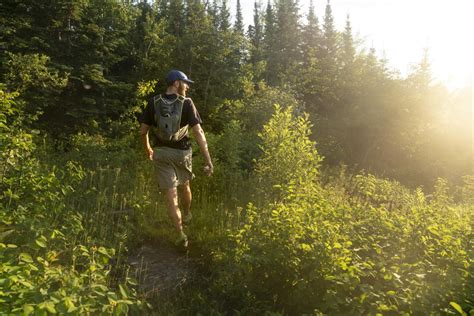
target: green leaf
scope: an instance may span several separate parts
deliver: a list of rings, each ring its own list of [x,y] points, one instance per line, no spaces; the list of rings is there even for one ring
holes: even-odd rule
[[[28,263],[28,267],[33,271],[39,271],[39,269],[34,265],[30,263],[29,265]]]
[[[77,308],[74,304],[72,299],[69,297],[68,297],[63,298],[65,306],[68,308],[67,311],[69,313],[73,312],[78,309]]]
[[[105,286],[101,284],[93,284],[91,287],[96,290],[98,291],[99,289],[102,293],[100,294],[105,294],[107,292],[108,288]]]
[[[38,308],[42,310],[46,309],[49,313],[56,314],[57,312],[55,308],[55,307],[54,303],[50,301],[45,301],[47,302],[43,302],[38,305]]]
[[[8,231],[1,232],[0,235],[0,241],[4,241],[2,240],[7,237],[9,235],[15,231],[13,230],[6,230]]]
[[[123,298],[128,298],[127,292],[126,291],[123,286],[119,284],[119,288],[121,295],[122,293]]]
[[[29,282],[25,280],[19,280],[19,283],[25,286],[30,289],[34,288],[34,286]]]
[[[40,238],[39,238],[35,240],[35,242],[38,246],[42,248],[46,248],[45,237],[44,239]]]
[[[19,258],[20,261],[28,263],[33,263],[33,259],[32,259],[31,255],[30,255],[27,253],[20,253]]]
[[[127,315],[129,310],[129,308],[127,304],[123,302],[119,302],[117,306],[116,313],[118,315],[124,314]]]
[[[34,312],[34,308],[33,305],[29,305],[25,304],[24,306],[23,304],[23,315],[28,315]]]
[[[462,309],[460,305],[455,302],[450,302],[450,305],[457,311],[462,315],[465,316],[465,315],[467,316],[467,315]]]
[[[107,251],[106,248],[102,247],[99,247],[98,250],[98,252],[108,257],[110,257],[110,255]]]

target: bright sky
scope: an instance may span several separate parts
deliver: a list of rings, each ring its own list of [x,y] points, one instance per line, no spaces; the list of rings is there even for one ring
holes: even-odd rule
[[[336,27],[341,32],[344,28],[347,14],[349,13],[354,37],[362,39],[366,48],[375,47],[380,57],[385,53],[391,67],[399,71],[402,76],[406,75],[414,64],[420,61],[423,53],[423,48],[429,48],[429,54],[434,77],[445,84],[450,88],[456,88],[467,85],[472,86],[473,52],[473,41],[474,37],[473,26],[474,0],[347,0],[330,0]],[[253,23],[253,12],[254,0],[241,0],[243,10],[244,20],[247,25]],[[318,20],[322,23],[327,0],[313,0]],[[311,0],[299,0],[302,21],[306,21],[307,9]],[[231,11],[235,17],[236,0],[230,0]],[[259,0],[265,6],[268,0]]]

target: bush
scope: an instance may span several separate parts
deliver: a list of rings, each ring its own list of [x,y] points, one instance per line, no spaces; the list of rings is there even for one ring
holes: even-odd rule
[[[69,199],[87,178],[81,166],[70,162],[65,164],[63,168],[49,167],[35,158],[35,147],[32,133],[20,107],[15,101],[15,95],[0,90],[0,137],[1,155],[0,166],[1,170],[0,221],[0,259],[2,263],[0,270],[0,312],[5,314],[16,313],[33,314],[48,313],[78,313],[103,312],[125,313],[131,308],[136,310],[143,308],[143,303],[138,299],[132,285],[133,281],[128,278],[117,280],[111,278],[113,256],[117,257],[117,251],[109,245],[114,243],[99,234],[91,234],[94,230],[94,226],[86,227],[84,217],[87,212],[78,212],[69,205]]]
[[[245,218],[240,227],[229,231],[229,245],[215,254],[215,264],[218,268],[212,290],[219,293],[216,299],[244,313],[261,313],[268,311],[296,314],[322,313],[327,314],[401,314],[452,313],[456,310],[472,311],[472,229],[468,221],[473,215],[473,206],[464,201],[457,205],[449,196],[449,185],[443,180],[439,180],[432,196],[426,196],[420,188],[412,191],[393,181],[377,178],[369,174],[362,174],[350,177],[342,173],[323,187],[317,182],[319,157],[312,143],[308,140],[306,131],[309,127],[303,119],[291,119],[291,108],[283,111],[277,108],[273,117],[264,128],[262,145],[263,153],[256,165],[256,173],[260,181],[257,189],[267,197],[256,206],[249,204]]]

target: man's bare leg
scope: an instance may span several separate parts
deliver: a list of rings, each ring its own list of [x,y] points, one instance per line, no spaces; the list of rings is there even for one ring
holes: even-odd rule
[[[190,215],[190,210],[192,199],[192,194],[189,181],[186,181],[185,183],[179,186],[181,199],[183,209],[183,213],[184,217],[188,216],[189,213]]]
[[[177,187],[166,190],[166,198],[168,209],[169,215],[177,232],[180,234],[183,232],[181,214],[178,204],[178,198]]]

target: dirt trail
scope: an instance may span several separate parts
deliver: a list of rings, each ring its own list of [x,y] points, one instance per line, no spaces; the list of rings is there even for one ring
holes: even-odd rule
[[[143,245],[133,254],[129,257],[128,262],[132,268],[135,277],[139,283],[139,291],[147,297],[151,297],[157,295],[171,295],[192,281],[195,277],[198,271],[199,259],[190,255],[188,251],[180,251],[171,244],[161,243]]]

